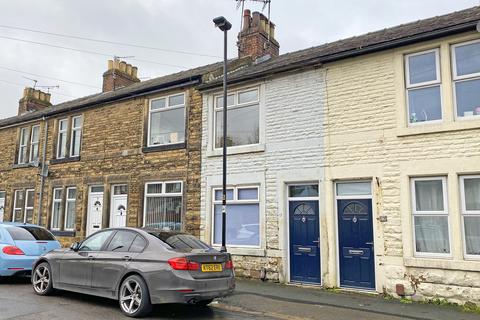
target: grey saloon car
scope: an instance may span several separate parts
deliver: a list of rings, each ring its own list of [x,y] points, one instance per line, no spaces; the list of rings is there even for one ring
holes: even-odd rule
[[[81,242],[73,244],[70,249],[61,249],[52,251],[40,257],[34,265],[32,276],[32,284],[35,293],[43,296],[51,294],[57,289],[117,299],[123,314],[132,317],[146,316],[152,309],[152,304],[173,303],[186,303],[204,306],[210,303],[215,298],[225,296],[233,292],[235,285],[233,265],[230,254],[218,252],[190,234],[152,229],[128,228],[103,229]]]

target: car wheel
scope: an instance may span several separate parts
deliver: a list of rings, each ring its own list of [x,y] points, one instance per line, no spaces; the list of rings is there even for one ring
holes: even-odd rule
[[[213,299],[210,299],[206,300],[201,300],[197,302],[196,303],[197,306],[205,307],[209,305],[209,304],[213,302]]]
[[[145,316],[152,311],[152,305],[150,299],[148,288],[145,282],[141,277],[136,275],[133,275],[126,278],[122,283],[120,287],[119,296],[119,301],[120,307],[123,313],[130,317],[140,317]]]
[[[52,274],[51,269],[49,263],[43,262],[36,266],[32,274],[32,283],[34,291],[36,294],[45,296],[53,293],[54,289],[53,290]]]

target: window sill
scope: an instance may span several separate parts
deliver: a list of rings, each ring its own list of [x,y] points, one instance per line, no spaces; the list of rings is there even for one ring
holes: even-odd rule
[[[164,151],[172,150],[185,149],[186,147],[186,143],[184,142],[182,143],[171,144],[165,145],[153,146],[147,147],[143,147],[142,150],[143,153],[148,153]]]
[[[442,123],[436,123],[428,124],[428,123],[421,125],[420,124],[412,126],[405,128],[397,128],[397,137],[402,137],[418,135],[427,134],[467,130],[476,129],[480,128],[480,119],[462,119],[454,122]]]
[[[227,155],[243,154],[248,153],[264,152],[265,150],[265,144],[258,144],[256,145],[238,146],[232,147],[228,147],[227,150]],[[223,150],[221,149],[216,149],[212,150],[208,150],[207,152],[207,156],[210,157],[215,157],[222,156],[223,154]]]
[[[228,247],[227,245],[227,252],[233,255],[244,256],[248,256],[265,257],[266,253],[264,249],[254,248],[248,248],[242,247],[244,248],[236,247]],[[213,245],[215,246],[213,246],[216,250],[220,251],[220,246]]]
[[[478,261],[453,260],[449,259],[431,258],[404,258],[404,265],[407,267],[413,267],[433,269],[461,270],[462,271],[479,271],[480,262]]]
[[[33,163],[26,163],[24,164],[13,164],[11,168],[13,169],[30,168],[36,168]]]
[[[73,162],[77,162],[81,160],[81,158],[79,157],[68,157],[70,158],[55,159],[51,159],[50,161],[50,165],[60,164]]]
[[[63,237],[75,237],[75,231],[66,231],[54,230],[50,230],[50,231],[54,236]]]

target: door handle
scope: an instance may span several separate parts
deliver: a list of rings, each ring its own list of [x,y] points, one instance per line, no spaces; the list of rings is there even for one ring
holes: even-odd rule
[[[93,256],[88,256],[88,260],[95,260],[95,257]]]
[[[123,260],[127,261],[131,261],[132,259],[133,258],[129,256],[125,256],[124,255]]]
[[[366,242],[367,245],[373,245],[375,243],[371,242]]]
[[[319,236],[318,240],[312,241],[312,242],[317,244],[318,248],[320,248],[320,238]]]

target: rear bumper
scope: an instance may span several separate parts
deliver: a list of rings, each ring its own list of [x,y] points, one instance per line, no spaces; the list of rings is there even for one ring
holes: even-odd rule
[[[235,280],[233,276],[228,278],[210,279],[200,280],[198,279],[184,282],[184,287],[170,290],[154,290],[150,292],[152,304],[173,303],[194,303],[198,301],[206,300],[228,296],[228,295],[232,294],[235,288]]]
[[[39,257],[33,256],[13,256],[6,259],[3,255],[0,259],[0,276],[10,276],[18,274],[24,275],[26,274],[30,274],[34,263]]]

